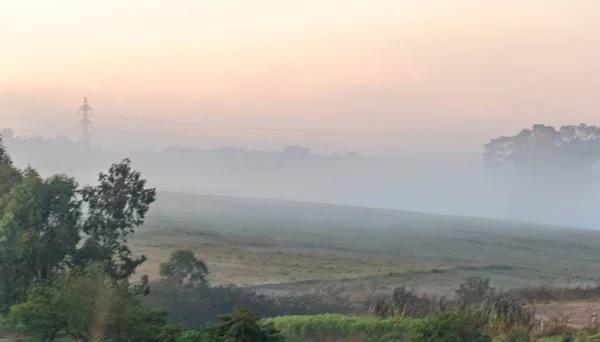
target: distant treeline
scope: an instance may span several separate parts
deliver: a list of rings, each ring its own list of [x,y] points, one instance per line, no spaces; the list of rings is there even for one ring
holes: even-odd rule
[[[271,198],[398,209],[438,213],[534,221],[544,223],[590,227],[596,227],[600,220],[596,204],[600,199],[600,184],[598,174],[600,163],[600,128],[583,125],[565,126],[558,129],[548,126],[536,125],[513,136],[495,138],[483,146],[483,154],[460,158],[454,155],[433,156],[424,154],[394,159],[369,158],[352,151],[330,155],[316,155],[306,147],[288,146],[279,151],[253,151],[240,148],[226,147],[211,150],[177,147],[171,147],[158,151],[144,150],[129,152],[111,151],[70,141],[65,138],[15,137],[9,129],[2,132],[6,146],[10,148],[16,166],[36,165],[41,174],[67,173],[75,176],[84,183],[94,182],[96,171],[112,161],[127,157],[133,160],[136,168],[147,174],[153,185],[161,190],[249,197]]]

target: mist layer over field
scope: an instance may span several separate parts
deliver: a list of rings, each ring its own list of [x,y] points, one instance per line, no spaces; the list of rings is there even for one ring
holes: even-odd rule
[[[306,148],[291,146],[279,151],[257,151],[238,148],[223,148],[207,150],[174,147],[156,151],[142,150],[125,153],[87,146],[64,139],[20,138],[5,134],[5,142],[18,166],[36,165],[42,173],[67,173],[84,182],[94,182],[97,172],[117,159],[129,157],[137,168],[161,191],[169,191],[257,198],[265,198],[407,210],[412,211],[533,221],[537,222],[594,228],[598,218],[593,209],[599,198],[595,179],[581,177],[581,172],[565,162],[563,166],[555,164],[546,168],[541,161],[537,172],[532,174],[515,169],[498,170],[487,167],[480,155],[463,153],[415,154],[394,158],[375,158],[362,156],[355,152],[327,155],[316,155]]]

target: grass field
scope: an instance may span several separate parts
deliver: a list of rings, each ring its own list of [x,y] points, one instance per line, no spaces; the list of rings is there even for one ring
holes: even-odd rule
[[[319,204],[172,193],[159,193],[158,200],[153,207],[145,225],[130,240],[135,253],[144,254],[150,259],[137,273],[157,277],[158,267],[174,249],[189,248],[207,261],[211,284],[234,284],[272,293],[300,293],[312,290],[320,285],[335,284],[358,296],[374,291],[384,291],[403,284],[415,287],[424,292],[449,292],[468,275],[490,276],[497,287],[511,287],[542,284],[567,285],[582,285],[600,283],[600,232],[515,222]]]

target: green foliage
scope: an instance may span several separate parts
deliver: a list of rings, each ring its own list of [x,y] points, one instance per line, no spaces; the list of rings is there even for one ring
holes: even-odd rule
[[[155,200],[155,189],[147,189],[140,173],[132,170],[128,160],[113,165],[107,174],[100,173],[98,186],[78,190],[78,185],[74,179],[63,175],[57,175],[44,179],[31,167],[21,172],[13,167],[10,159],[0,141],[0,309],[6,315],[10,307],[25,300],[28,290],[33,283],[53,281],[56,274],[75,266],[82,268],[90,262],[95,262],[103,266],[106,273],[114,279],[126,279],[145,258],[133,258],[126,244],[126,236],[142,223],[150,204]],[[83,231],[87,238],[81,249],[77,248]],[[88,210],[86,219],[82,222],[82,207],[84,203]]]
[[[3,310],[6,314],[10,305],[18,302],[24,298],[28,288],[34,278],[35,256],[40,247],[37,241],[41,232],[43,223],[41,215],[42,207],[41,193],[43,185],[43,181],[37,173],[32,170],[26,170],[22,179],[11,187],[9,191],[2,199],[2,211],[0,221],[0,255],[1,259],[0,268],[2,283],[2,298]]]
[[[44,180],[33,169],[27,169],[21,178],[2,199],[3,212],[0,221],[0,257],[2,261],[0,268],[2,276],[2,301],[5,311],[10,305],[21,301],[31,281],[39,281],[51,278],[56,272],[66,266],[66,258],[75,252],[79,237],[80,202],[75,198],[77,183],[71,178],[59,175]]]
[[[0,307],[14,325],[22,325],[43,341],[53,341],[60,332],[78,340],[174,342],[183,330],[181,326],[167,324],[167,311],[148,309],[136,295],[148,293],[148,277],[143,277],[141,283],[133,285],[133,292],[126,280],[146,258],[133,258],[126,244],[128,235],[143,222],[150,205],[155,199],[155,189],[148,189],[140,173],[132,169],[128,159],[111,166],[108,173],[100,173],[97,186],[89,186],[79,190],[75,180],[62,174],[43,179],[32,167],[20,172],[12,166],[12,162],[0,140]],[[202,279],[193,268],[190,276],[194,281]],[[83,232],[86,239],[81,249],[77,248]],[[84,204],[87,209],[86,219],[82,221],[82,208]]]
[[[0,198],[7,194],[13,186],[15,184],[20,180],[21,176],[20,172],[15,168],[11,165],[3,163],[0,163]],[[2,204],[0,200],[0,207]]]
[[[126,283],[117,283],[104,273],[103,267],[95,265],[80,269],[75,269],[62,273],[52,282],[43,282],[32,287],[26,302],[12,306],[10,315],[11,321],[15,324],[23,324],[30,332],[46,341],[51,341],[60,333],[66,334],[74,339],[87,341],[100,339],[117,342],[132,342],[136,341],[157,342],[174,342],[183,330],[183,326],[168,324],[168,314],[165,310],[148,308],[141,299],[129,290]]]
[[[172,253],[169,261],[160,265],[160,274],[166,281],[171,282],[179,287],[190,287],[194,288],[204,286],[207,284],[206,277],[208,270],[206,265],[202,260],[195,257],[192,251],[185,250],[177,250]]]
[[[467,315],[450,312],[442,312],[410,325],[407,331],[406,340],[410,342],[463,342],[467,341],[472,342],[492,342],[492,338],[484,334],[474,318]]]
[[[279,330],[277,330],[272,322],[261,322],[261,329],[263,333],[266,338],[265,339],[266,342],[284,342],[285,340],[283,336]]]
[[[201,341],[204,342],[223,342],[224,338],[224,332],[221,325],[219,324],[207,324],[200,330],[202,338]]]
[[[118,342],[134,342],[138,341],[155,342],[175,342],[184,330],[183,326],[179,324],[168,324],[168,313],[166,310],[157,308],[149,308],[143,304],[139,296],[134,295],[126,288],[121,288],[112,307],[106,330],[106,336],[108,340]]]
[[[531,340],[527,330],[521,329],[515,329],[506,334],[501,340],[501,342],[530,342]]]
[[[201,330],[191,330],[185,332],[179,336],[176,342],[283,342],[283,337],[275,328],[272,323],[261,323],[258,315],[250,310],[236,307],[231,314],[221,316],[221,322],[217,324],[211,324],[205,325]]]
[[[565,337],[561,336],[550,336],[548,337],[543,337],[536,340],[536,342],[565,342]]]
[[[10,156],[6,150],[3,143],[1,136],[0,138],[0,164],[12,165],[12,160]]]
[[[307,340],[318,340],[326,337],[335,338],[344,338],[361,336],[366,339],[374,341],[401,341],[404,335],[405,329],[408,325],[414,324],[417,320],[410,319],[388,318],[384,319],[372,316],[347,316],[336,314],[320,314],[322,315],[302,316],[285,316],[266,319],[264,324],[272,324],[275,329],[279,331],[286,339]]]
[[[53,282],[43,282],[32,287],[26,302],[11,307],[11,317],[13,321],[23,324],[32,332],[40,336],[56,336],[58,332],[63,332],[77,340],[89,340],[94,337],[103,337],[106,320],[109,311],[114,299],[114,292],[111,285],[106,279],[100,267],[90,267],[80,270],[74,270],[60,274]]]
[[[176,342],[208,342],[201,330],[189,330],[184,332],[176,339]]]
[[[0,199],[5,195],[20,178],[20,172],[13,165],[12,160],[10,156],[6,150],[2,142],[2,138],[0,136]],[[1,207],[1,200],[0,205]]]
[[[82,199],[87,205],[87,218],[83,225],[83,231],[88,237],[78,255],[78,259],[80,263],[92,261],[102,262],[105,267],[105,272],[115,279],[127,279],[146,258],[142,256],[138,258],[134,257],[126,243],[128,235],[134,232],[136,227],[142,224],[151,203],[155,202],[156,192],[155,188],[146,189],[146,180],[141,178],[141,174],[132,169],[130,160],[126,159],[119,163],[113,164],[107,173],[100,173],[98,179],[98,185],[85,187],[81,192]]]
[[[64,314],[54,301],[58,297],[56,288],[50,286],[36,285],[30,290],[29,299],[27,302],[13,306],[10,310],[10,319],[15,326],[21,324],[27,327],[30,332],[42,341],[53,341],[59,332],[63,330],[64,326],[64,322],[62,318]]]
[[[220,326],[224,334],[223,333],[224,342],[255,342],[266,341],[266,338],[261,329],[259,322],[260,318],[256,313],[248,309],[244,309],[236,307],[231,315],[223,315],[221,318],[222,322]]]

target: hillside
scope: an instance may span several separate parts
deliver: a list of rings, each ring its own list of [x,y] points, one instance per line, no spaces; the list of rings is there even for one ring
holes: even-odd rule
[[[472,275],[490,275],[498,285],[507,287],[538,284],[588,284],[598,282],[600,272],[600,232],[528,223],[321,204],[174,193],[160,193],[146,224],[132,240],[135,251],[150,256],[140,272],[155,276],[159,265],[173,249],[190,248],[205,258],[212,273],[211,282],[253,286],[272,291],[298,292],[311,289],[320,283],[332,283],[361,292],[368,290],[379,291],[401,284],[413,285],[424,291],[445,292],[466,277]]]

